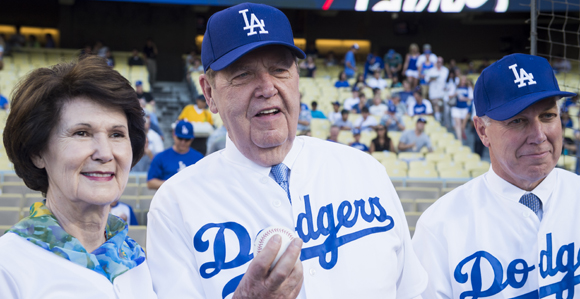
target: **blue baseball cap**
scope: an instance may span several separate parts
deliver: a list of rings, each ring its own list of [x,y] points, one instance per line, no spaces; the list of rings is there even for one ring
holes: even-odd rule
[[[427,123],[427,120],[425,118],[421,117],[420,116],[417,120],[417,122],[420,122]]]
[[[561,91],[551,66],[545,58],[524,54],[513,54],[504,57],[483,70],[475,85],[474,92],[474,100],[477,117],[487,116],[495,120],[506,120],[518,114],[534,103],[547,98],[554,97],[574,96],[574,93]]]
[[[395,113],[397,110],[396,106],[393,104],[389,104],[388,107],[388,112]]]
[[[215,71],[222,70],[249,52],[260,47],[270,45],[282,45],[287,47],[299,58],[303,59],[307,56],[301,49],[295,46],[291,26],[285,14],[273,7],[267,5],[250,3],[242,3],[218,12],[212,15],[207,22],[207,27],[202,44],[201,57],[205,72],[210,68]]]
[[[341,105],[340,102],[336,101],[332,102],[333,105],[337,105],[340,106]]]
[[[187,139],[193,139],[194,137],[194,131],[193,126],[190,122],[183,120],[176,124],[175,131],[175,135],[180,138]]]
[[[137,80],[139,81],[136,81],[135,86],[137,87],[138,86],[142,86],[143,84],[141,80]]]
[[[357,128],[354,128],[352,131],[353,135],[359,135],[361,134],[361,130]]]

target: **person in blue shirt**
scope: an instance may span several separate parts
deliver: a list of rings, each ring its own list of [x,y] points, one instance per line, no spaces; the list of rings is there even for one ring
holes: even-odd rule
[[[317,110],[317,105],[318,105],[316,101],[312,101],[311,104],[311,109],[312,107],[311,113],[311,117],[314,118],[323,119],[327,119],[326,117],[322,111]]]
[[[349,83],[348,82],[347,77],[344,71],[341,71],[339,74],[338,81],[335,82],[335,87],[337,88],[346,87],[350,87]]]
[[[355,140],[355,141],[350,144],[350,146],[358,149],[365,152],[369,152],[369,148],[365,145],[366,144],[360,143],[361,133],[360,129],[355,129],[357,128],[353,129],[353,136]]]
[[[192,123],[185,121],[180,121],[177,124],[173,133],[174,145],[166,150],[156,155],[151,163],[148,173],[147,182],[148,188],[156,190],[169,178],[187,167],[194,164],[204,157],[203,155],[190,147],[191,144],[194,138],[194,133]]]
[[[350,50],[346,53],[344,61],[344,71],[348,79],[349,78],[353,78],[357,70],[356,66],[355,53],[357,52],[359,48],[358,44],[354,43],[356,44],[353,44]]]
[[[382,58],[377,55],[377,53],[369,53],[367,57],[367,59],[365,63],[364,74],[364,78],[366,79],[368,74],[373,74],[377,71],[382,72],[384,68],[384,63]]]
[[[7,98],[0,94],[0,109],[2,109],[7,110],[9,107],[9,102]]]

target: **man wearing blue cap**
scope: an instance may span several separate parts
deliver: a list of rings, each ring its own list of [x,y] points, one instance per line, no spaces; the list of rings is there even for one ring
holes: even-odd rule
[[[484,145],[489,148],[491,163],[489,171],[445,195],[423,213],[417,224],[413,244],[423,265],[429,273],[429,285],[422,298],[575,298],[580,290],[579,270],[580,260],[580,222],[579,177],[571,172],[555,168],[562,149],[562,132],[557,101],[562,97],[574,95],[560,90],[552,69],[547,60],[540,57],[522,54],[514,54],[505,57],[485,69],[476,83],[474,94],[476,113],[474,121],[477,132]]]
[[[147,248],[154,289],[160,298],[364,298],[415,298],[427,284],[427,278],[413,251],[408,228],[401,204],[383,166],[370,156],[354,148],[305,136],[296,136],[300,105],[296,58],[305,58],[304,53],[294,45],[290,23],[282,12],[268,5],[244,3],[216,13],[209,19],[202,46],[202,59],[206,74],[200,76],[200,83],[212,113],[219,113],[228,132],[225,149],[212,154],[168,180],[155,195],[148,216]],[[255,237],[262,230],[272,226],[285,228],[293,232],[296,238],[290,242],[278,261],[273,262],[283,242],[276,233],[260,253],[253,251]]]
[[[181,121],[177,123],[173,133],[174,145],[166,150],[158,154],[154,157],[148,170],[147,185],[149,189],[158,189],[166,180],[187,167],[194,164],[204,157],[203,155],[190,147],[194,137],[193,127],[191,123],[186,121]]]

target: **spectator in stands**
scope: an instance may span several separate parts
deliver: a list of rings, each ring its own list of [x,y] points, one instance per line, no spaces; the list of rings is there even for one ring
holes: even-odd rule
[[[338,126],[334,125],[330,127],[330,135],[327,139],[328,141],[337,142],[338,144],[338,136],[340,132],[341,129]]]
[[[157,71],[157,62],[158,50],[156,45],[151,38],[148,38],[144,47],[143,52],[145,56],[145,60],[147,68],[149,75],[149,81],[151,85],[154,85],[156,81]]]
[[[9,102],[7,98],[5,97],[0,93],[0,109],[7,110],[9,110]],[[1,93],[1,89],[0,91]]]
[[[226,127],[223,125],[210,134],[207,141],[207,145],[206,156],[217,151],[224,149],[226,145],[227,131]]]
[[[27,47],[32,48],[40,48],[40,44],[36,36],[31,34],[30,36],[29,34],[28,44],[27,42]]]
[[[488,58],[484,58],[482,62],[478,68],[477,72],[480,73],[486,68],[490,65],[490,60]]]
[[[137,49],[133,49],[132,52],[131,56],[128,59],[128,65],[131,66],[143,66],[144,64],[144,62]]]
[[[567,98],[565,100],[562,107],[568,108],[572,106],[577,106],[578,104],[579,97],[577,94],[576,96]]]
[[[107,64],[111,67],[114,67],[115,65],[115,61],[113,56],[112,55],[110,50],[108,48],[105,53],[105,59],[107,60]]]
[[[409,53],[406,54],[406,56],[403,68],[403,72],[407,78],[410,85],[410,89],[414,89],[418,85],[419,81],[419,77],[418,66],[417,61],[420,55],[418,44],[412,43],[409,48]]]
[[[328,118],[328,119],[332,125],[333,124],[338,120],[341,118],[340,103],[337,101],[336,101],[332,103],[333,109],[333,111],[329,113]]]
[[[411,101],[408,105],[408,112],[409,116],[420,115],[432,115],[433,113],[433,109],[431,103],[427,99],[423,99],[423,97],[420,89],[418,88],[414,90],[413,95],[413,100],[415,101]]]
[[[341,118],[334,122],[333,125],[334,126],[338,127],[340,130],[349,131],[354,127],[352,123],[348,120],[349,114],[349,110],[343,109],[341,112]]]
[[[312,101],[311,104],[311,117],[313,118],[322,119],[326,119],[326,117],[322,111],[317,110],[318,104],[316,101]]]
[[[315,43],[311,43],[313,42],[309,43],[305,52],[305,53],[307,56],[311,56],[314,58],[318,58],[318,55],[319,53],[316,47]]]
[[[563,58],[557,57],[559,58],[555,58],[555,60],[553,63],[553,68],[556,73],[567,73],[571,71],[572,67],[570,61],[565,58]]]
[[[125,221],[128,225],[139,225],[137,219],[131,206],[128,205],[118,200],[117,200],[110,204],[111,207],[110,214],[114,215],[120,218]]]
[[[344,71],[339,72],[338,81],[335,82],[335,87],[337,88],[346,87],[350,87],[349,83],[348,82],[347,77]]]
[[[429,87],[428,82],[426,79],[426,73],[435,66],[435,64],[436,60],[431,60],[431,56],[427,55],[423,61],[421,65],[417,64],[419,75],[419,85],[420,85],[423,97],[426,98],[428,97],[428,91]]]
[[[375,129],[377,133],[377,137],[373,139],[370,145],[369,151],[371,154],[375,152],[388,151],[395,153],[397,153],[393,143],[391,138],[388,135],[388,130],[383,125],[378,125]]]
[[[79,57],[80,58],[81,58],[86,55],[91,55],[93,54],[91,45],[87,44],[80,50]]]
[[[56,44],[53,38],[52,34],[48,33],[45,36],[45,48],[56,48]]]
[[[473,61],[469,61],[468,64],[468,68],[466,72],[468,74],[475,74],[476,72],[475,68],[474,63]]]
[[[473,98],[473,88],[468,85],[468,80],[463,74],[460,78],[460,82],[456,89],[456,93],[455,98],[456,98],[456,102],[455,106],[451,108],[451,116],[453,120],[453,125],[457,139],[461,140],[466,139],[466,135],[464,130],[466,117],[468,113],[468,109],[471,105]]]
[[[431,45],[429,44],[424,44],[423,47],[423,54],[420,55],[417,60],[417,66],[419,67],[423,65],[427,60],[434,64],[437,60],[437,56],[433,53],[432,54]]]
[[[301,107],[301,111],[299,115],[297,128],[298,134],[305,135],[307,131],[310,131],[310,124],[312,117],[311,113],[306,104],[302,103],[302,94],[300,94]]]
[[[392,79],[399,78],[401,74],[401,71],[403,67],[403,62],[401,54],[397,53],[394,49],[390,49],[385,55],[384,58],[385,68],[385,72],[388,78]]]
[[[374,89],[378,88],[379,89],[384,89],[388,87],[388,84],[386,80],[381,77],[382,70],[377,70],[372,74],[374,75],[366,80],[366,85],[371,88]]]
[[[454,73],[457,78],[461,71],[457,65],[455,59],[450,59],[448,68],[450,73]]]
[[[44,193],[46,200],[31,205],[30,214],[12,227],[0,239],[0,298],[18,298],[56,296],[62,298],[76,298],[83,295],[78,290],[99,297],[115,296],[121,288],[129,298],[156,298],[150,280],[150,274],[143,249],[127,235],[128,228],[125,222],[109,214],[111,204],[121,196],[127,183],[130,169],[142,156],[145,140],[142,112],[131,85],[126,79],[106,65],[105,60],[95,56],[89,56],[77,62],[36,69],[21,80],[13,94],[12,107],[3,134],[6,151],[17,173],[29,188]]]
[[[353,85],[353,90],[356,89],[357,89],[362,92],[363,92],[364,89],[368,87],[368,85],[367,85],[363,74],[362,73],[357,75],[355,83]]]
[[[313,56],[307,56],[306,60],[303,60],[299,65],[300,69],[305,70],[306,72],[306,76],[304,77],[310,78],[314,78],[316,73],[316,65]]]
[[[366,96],[365,94],[361,92],[359,96],[359,102],[358,104],[353,106],[351,110],[351,112],[355,114],[359,114],[361,113],[363,108],[368,108],[367,105],[367,101]]]
[[[573,128],[573,122],[571,118],[570,117],[568,108],[564,107],[562,107],[561,110],[561,118],[562,128]]]
[[[358,43],[357,45],[356,43],[352,45],[350,50],[346,53],[344,61],[344,71],[348,79],[349,78],[353,78],[357,71],[355,55],[359,48]]]
[[[379,77],[381,77],[380,75],[383,71],[384,67],[384,63],[382,59],[378,56],[376,52],[374,53],[370,53],[367,55],[367,59],[365,63],[364,72],[364,78],[367,79],[368,74],[373,74],[378,71],[379,73]]]
[[[384,126],[386,127],[388,131],[403,131],[405,130],[405,126],[403,120],[401,116],[397,114],[397,109],[395,105],[392,104],[388,106],[388,109],[385,115],[383,115],[380,121],[380,125]]]
[[[153,156],[154,156],[160,153],[164,150],[164,146],[162,138],[156,131],[151,129],[151,123],[150,114],[146,112],[145,119],[145,130],[147,135],[148,141],[148,149],[151,151]]]
[[[443,57],[439,56],[435,65],[435,67],[431,68],[426,74],[426,80],[429,84],[429,99],[433,106],[435,119],[441,122],[445,93],[446,82],[448,78],[449,74],[449,70],[444,66],[444,62]]]
[[[407,107],[405,104],[401,102],[401,98],[400,93],[394,93],[390,101],[389,100],[388,105],[394,105],[392,106],[396,107],[396,115],[400,116],[407,115]]]
[[[425,124],[427,123],[426,119],[420,116],[417,120],[415,129],[406,131],[402,134],[398,144],[398,150],[401,152],[419,152],[423,147],[427,148],[429,152],[432,152],[432,148],[430,139],[424,131]]]
[[[135,88],[137,95],[138,99],[142,99],[148,104],[154,105],[155,104],[154,99],[151,93],[149,92],[145,92],[143,89],[143,82],[139,80],[135,82]]]
[[[368,131],[372,131],[378,124],[376,119],[372,116],[370,116],[369,110],[366,106],[361,109],[361,115],[354,123],[354,127],[362,131],[363,132]]]
[[[404,80],[402,84],[403,86],[403,91],[399,92],[400,99],[402,103],[406,104],[411,101],[411,102],[414,101],[413,92],[413,88],[412,90],[411,84],[409,80]]]
[[[350,111],[351,110],[353,109],[353,106],[358,105],[360,101],[359,97],[360,95],[360,94],[358,89],[353,89],[352,92],[352,97],[345,99],[344,103],[343,104],[343,108]]]
[[[335,54],[333,51],[329,51],[326,56],[324,63],[325,63],[325,66],[330,67],[335,66],[337,63],[336,59]]]
[[[174,145],[166,150],[160,153],[154,157],[148,172],[147,180],[147,185],[149,189],[157,190],[166,180],[187,167],[194,164],[204,157],[203,155],[190,147],[194,137],[193,125],[189,122],[181,120],[177,123],[173,133]]]
[[[350,146],[358,149],[365,152],[369,152],[369,148],[364,144],[360,142],[361,135],[361,131],[358,129],[353,129],[353,132],[354,142],[353,142],[349,144]]]
[[[110,49],[106,46],[105,46],[101,40],[97,40],[93,48],[92,53],[96,55],[105,58],[106,56],[106,52]]]
[[[392,79],[391,86],[389,87],[393,88],[397,88],[402,87],[402,83],[399,81],[399,77],[398,76],[394,76]]]
[[[204,73],[203,66],[200,59],[196,57],[196,58],[193,59],[193,62],[189,68],[189,70],[188,68],[189,73]]]
[[[207,105],[206,100],[203,93],[196,98],[196,104],[194,105],[190,104],[184,107],[182,111],[176,120],[185,120],[189,122],[193,122],[208,123],[213,126],[213,121],[211,113],[208,109]]]
[[[372,101],[373,101],[373,105],[369,107],[369,111],[371,115],[374,115],[380,117],[384,116],[388,109],[387,105],[384,104],[380,96],[380,93],[375,93],[375,94]]]

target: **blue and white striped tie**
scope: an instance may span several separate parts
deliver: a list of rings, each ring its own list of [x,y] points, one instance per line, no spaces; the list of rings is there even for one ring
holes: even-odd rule
[[[532,210],[535,214],[539,216],[538,214],[541,208],[541,202],[539,198],[535,195],[532,193],[528,193],[524,195],[523,195],[520,200],[519,202]]]
[[[287,195],[291,203],[291,200],[289,190],[288,175],[289,169],[287,166],[282,163],[272,166],[271,171],[274,177],[276,182],[283,188]]]

